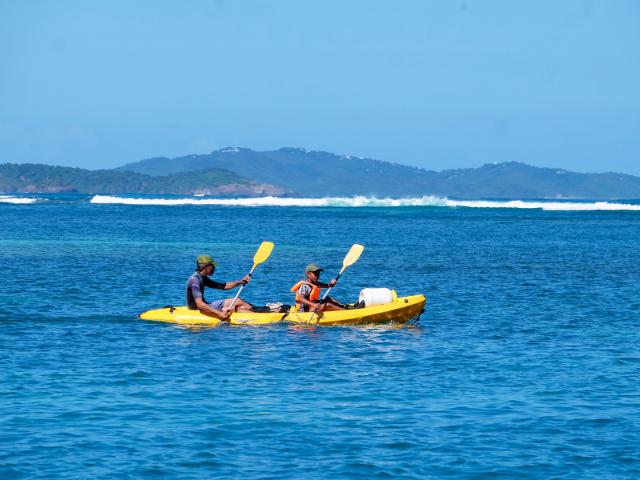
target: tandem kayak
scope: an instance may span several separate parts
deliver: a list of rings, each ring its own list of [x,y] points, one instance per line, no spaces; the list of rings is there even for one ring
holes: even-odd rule
[[[424,309],[426,299],[423,294],[403,297],[398,297],[389,303],[367,307],[325,312],[322,316],[313,315],[308,312],[298,312],[293,308],[288,312],[273,312],[267,313],[245,312],[237,312],[232,314],[229,323],[233,325],[264,325],[277,323],[283,321],[300,324],[337,325],[347,325],[391,323],[404,323],[417,317]],[[203,326],[214,327],[226,323],[216,318],[204,315],[196,310],[191,310],[184,306],[178,307],[167,307],[147,311],[139,315],[141,319],[153,321],[166,322],[194,326]]]

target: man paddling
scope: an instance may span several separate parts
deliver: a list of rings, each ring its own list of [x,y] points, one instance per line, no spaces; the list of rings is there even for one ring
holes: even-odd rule
[[[232,312],[228,310],[233,300],[232,298],[218,300],[208,303],[204,297],[204,287],[222,290],[228,290],[247,283],[252,279],[249,274],[237,281],[223,283],[214,281],[208,277],[213,275],[217,263],[208,255],[199,255],[196,260],[196,270],[191,276],[187,282],[186,289],[186,296],[188,308],[192,310],[197,310],[206,315],[215,317],[224,320],[228,320]],[[239,297],[234,304],[233,311],[250,311],[253,306]]]
[[[332,287],[336,284],[336,279],[332,279],[329,283],[320,283],[319,277],[323,269],[312,263],[305,268],[306,279],[295,284],[290,290],[296,293],[296,304],[298,311],[313,312],[320,314],[324,311],[330,311],[343,310],[345,306],[330,297],[320,300],[320,289]]]

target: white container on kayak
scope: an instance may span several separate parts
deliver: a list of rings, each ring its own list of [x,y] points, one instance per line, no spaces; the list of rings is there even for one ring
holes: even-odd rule
[[[391,290],[387,288],[366,288],[361,290],[359,297],[359,302],[363,302],[366,307],[378,305],[382,305],[392,303],[397,297],[395,291]]]

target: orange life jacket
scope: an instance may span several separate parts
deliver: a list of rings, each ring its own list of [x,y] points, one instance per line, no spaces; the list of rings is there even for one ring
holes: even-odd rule
[[[291,292],[296,292],[296,305],[299,310],[307,306],[303,304],[300,301],[301,296],[297,292],[301,285],[305,284],[310,286],[312,290],[309,296],[308,300],[312,302],[317,302],[320,298],[320,287],[317,286],[306,280],[302,280],[291,287]]]

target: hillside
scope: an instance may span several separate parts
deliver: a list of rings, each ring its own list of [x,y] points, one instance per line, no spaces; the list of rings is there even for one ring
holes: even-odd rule
[[[153,158],[122,166],[121,170],[153,175],[186,172],[203,168],[225,169],[258,182],[273,184],[309,196],[369,195],[399,197],[422,195],[436,195],[463,198],[576,198],[595,199],[640,198],[640,177],[615,173],[577,173],[559,169],[535,167],[516,162],[488,164],[478,168],[448,170],[437,172],[382,161],[293,148],[284,148],[274,151],[259,152],[243,148],[226,148],[208,154],[192,155],[170,159],[165,157]]]
[[[516,162],[488,164],[478,168],[448,170],[437,172],[376,160],[291,148],[262,152],[239,148],[226,148],[209,154],[193,155],[171,159],[163,157],[147,159],[112,170],[91,170],[35,164],[0,164],[0,193],[67,192],[117,194],[196,194],[260,196],[267,195],[296,195],[310,197],[363,195],[397,197],[432,195],[474,199],[485,198],[529,198],[620,199],[640,198],[640,177],[615,173],[577,173],[561,169],[539,168]]]
[[[209,154],[193,155],[171,159],[165,157],[153,158],[123,166],[121,169],[151,175],[190,171],[197,168],[220,168],[229,170],[258,182],[278,185],[307,196],[371,195],[405,196],[423,193],[430,184],[429,180],[437,178],[437,173],[397,164],[351,156],[339,156],[328,152],[308,151],[296,148],[284,148],[274,151],[259,152],[243,148],[226,148]]]
[[[206,194],[261,195],[278,195],[286,193],[286,190],[272,185],[260,184],[229,171],[217,169],[211,169],[183,172],[170,175],[154,176],[119,170],[93,170],[37,164],[0,164],[0,193],[63,193],[67,192],[116,194],[121,193],[162,194],[190,194],[202,193]]]
[[[534,167],[516,161],[494,164],[488,164],[478,168],[441,171],[438,175],[438,183],[433,185],[433,191],[439,193],[447,191],[449,196],[464,198],[563,198],[586,199],[623,199],[640,198],[640,177],[617,173],[578,173],[560,169]]]

